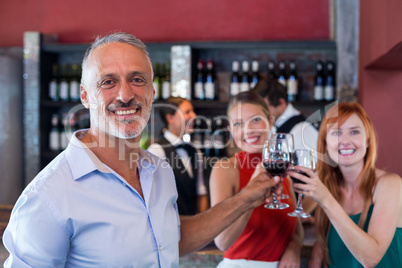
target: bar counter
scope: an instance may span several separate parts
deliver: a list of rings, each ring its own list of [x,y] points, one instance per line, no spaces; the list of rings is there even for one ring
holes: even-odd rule
[[[210,244],[200,250],[188,255],[181,257],[179,267],[182,268],[215,268],[220,261],[222,260],[223,256],[223,252],[216,247],[214,243],[210,243]],[[315,229],[313,224],[309,223],[303,223],[304,233],[304,237],[302,250],[301,255],[301,268],[308,267],[308,262],[311,256],[312,248],[316,240]]]

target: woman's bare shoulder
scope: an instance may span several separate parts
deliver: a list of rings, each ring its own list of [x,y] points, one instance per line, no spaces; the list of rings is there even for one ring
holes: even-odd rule
[[[375,173],[376,177],[376,183],[385,183],[393,181],[394,182],[402,182],[401,178],[398,174],[394,173],[379,169],[376,169]]]
[[[219,194],[222,194],[222,188],[229,189],[228,195],[233,195],[233,192],[238,189],[239,179],[239,171],[236,165],[236,161],[234,157],[230,158],[224,158],[215,163],[212,170],[210,177],[210,186],[212,190],[212,188],[221,189]]]
[[[375,173],[376,175],[376,182],[374,190],[374,197],[379,194],[381,195],[386,193],[390,191],[395,191],[402,190],[402,181],[401,177],[397,174],[390,172],[388,172],[384,170],[376,169]]]

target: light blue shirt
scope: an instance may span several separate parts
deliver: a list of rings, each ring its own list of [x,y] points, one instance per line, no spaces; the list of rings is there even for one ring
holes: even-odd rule
[[[3,236],[3,242],[10,254],[3,267],[128,267],[178,267],[179,256],[178,243],[180,236],[180,223],[176,205],[177,193],[173,172],[165,161],[143,150],[140,150],[138,168],[144,199],[121,176],[101,162],[77,137],[83,137],[86,131],[77,131],[73,136],[67,149],[60,154],[45,168],[37,176],[25,189],[15,205],[8,225]]]

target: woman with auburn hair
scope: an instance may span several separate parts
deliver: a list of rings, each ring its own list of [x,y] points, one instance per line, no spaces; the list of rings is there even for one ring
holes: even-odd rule
[[[322,263],[327,267],[402,267],[402,181],[398,175],[376,168],[375,164],[377,153],[375,132],[372,124],[363,108],[357,103],[339,103],[328,111],[320,127],[317,147],[319,159],[317,174],[308,169],[301,167],[295,168],[306,173],[309,177],[290,171],[289,175],[301,180],[305,183],[294,184],[295,190],[311,198],[319,204],[316,213],[316,223],[318,239],[314,247],[309,267],[321,267]]]

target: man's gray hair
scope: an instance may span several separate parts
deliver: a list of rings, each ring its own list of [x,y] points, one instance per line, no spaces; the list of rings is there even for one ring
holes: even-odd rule
[[[96,39],[86,51],[82,62],[82,74],[81,83],[82,83],[86,82],[84,80],[86,72],[87,62],[92,53],[96,48],[105,44],[116,43],[125,43],[133,46],[143,51],[148,58],[149,58],[149,54],[147,50],[146,45],[140,40],[134,36],[130,34],[123,32],[116,32],[103,37],[99,36]]]

